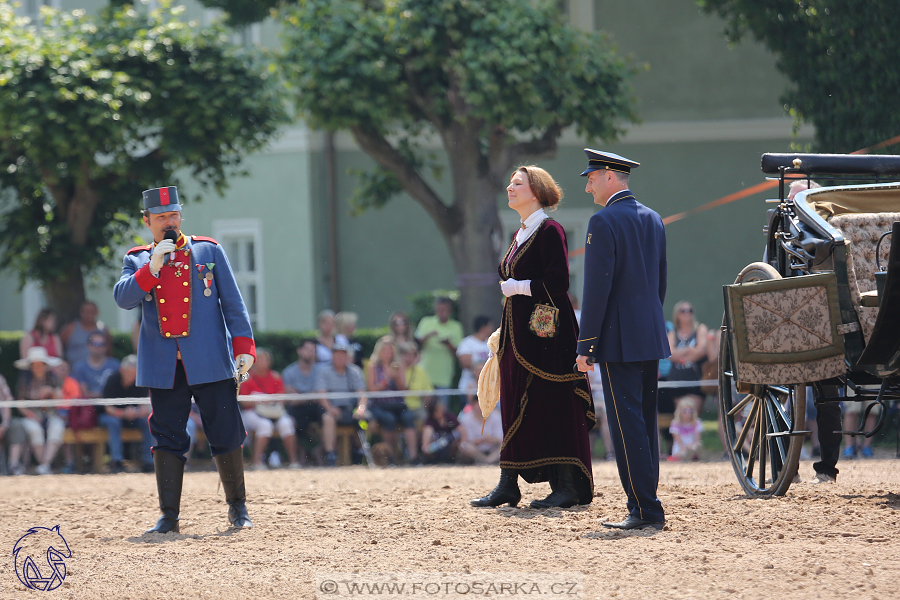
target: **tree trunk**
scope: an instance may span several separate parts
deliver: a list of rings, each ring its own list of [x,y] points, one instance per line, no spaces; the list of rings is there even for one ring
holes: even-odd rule
[[[456,284],[460,294],[460,318],[466,333],[473,333],[472,329],[474,318],[480,315],[488,316],[499,326],[503,298],[499,285],[500,280],[497,269],[501,253],[506,247],[507,232],[502,231],[496,204],[497,187],[485,179],[478,179],[473,173],[466,187],[470,192],[469,200],[460,206],[464,214],[461,227],[447,239],[456,274]]]
[[[56,312],[58,325],[62,326],[78,317],[81,304],[85,299],[85,292],[82,272],[80,266],[73,264],[65,267],[65,273],[54,280],[42,282],[43,290],[47,300],[48,307]]]
[[[51,170],[44,170],[43,177],[53,197],[60,216],[68,225],[69,239],[69,246],[82,248],[87,245],[90,229],[100,198],[89,176],[89,167],[86,161],[80,165],[80,176],[72,187],[59,185]],[[52,280],[42,281],[43,288],[48,304],[56,313],[58,322],[61,326],[79,316],[80,307],[85,299],[85,290],[81,265],[76,262],[68,262],[60,267],[63,274]]]

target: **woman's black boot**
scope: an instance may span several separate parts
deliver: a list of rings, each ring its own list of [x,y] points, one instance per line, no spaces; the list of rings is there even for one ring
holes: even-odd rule
[[[530,504],[531,508],[541,509],[553,507],[567,508],[578,504],[578,495],[575,486],[575,473],[573,465],[554,465],[550,476],[551,494],[542,500],[535,500]]]
[[[506,503],[511,507],[515,507],[521,499],[521,494],[518,485],[518,477],[517,470],[502,468],[499,482],[495,488],[485,497],[471,500],[470,505],[478,507],[496,507]]]

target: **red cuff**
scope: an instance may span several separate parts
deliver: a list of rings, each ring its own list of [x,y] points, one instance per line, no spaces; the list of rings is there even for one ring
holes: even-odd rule
[[[150,270],[148,263],[135,272],[134,277],[136,282],[141,289],[146,292],[150,292],[158,281],[156,277],[154,277]]]
[[[235,359],[239,354],[250,354],[256,361],[256,348],[254,338],[238,336],[233,338],[233,351]]]

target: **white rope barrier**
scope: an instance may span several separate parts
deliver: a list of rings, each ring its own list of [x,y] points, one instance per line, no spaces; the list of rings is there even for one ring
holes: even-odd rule
[[[459,389],[438,389],[436,390],[416,390],[369,392],[365,391],[349,392],[274,394],[269,395],[265,394],[242,395],[237,399],[241,402],[278,401],[315,401],[323,398],[333,400],[349,399],[354,400],[362,396],[369,398],[445,396],[466,395],[466,391]],[[150,397],[138,397],[136,398],[117,398],[29,400],[0,401],[0,407],[23,408],[35,408],[89,406],[134,405],[150,405]],[[659,388],[679,388],[718,385],[718,380],[703,380],[699,381],[659,381]]]

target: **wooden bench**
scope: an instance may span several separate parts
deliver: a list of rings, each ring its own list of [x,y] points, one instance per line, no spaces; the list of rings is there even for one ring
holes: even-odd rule
[[[357,430],[355,426],[342,425],[338,425],[336,429],[336,442],[337,464],[339,466],[352,465],[351,450],[354,440],[358,438]]]
[[[92,472],[97,473],[101,472],[105,450],[105,446],[108,442],[108,431],[102,427],[79,430],[65,429],[63,443],[75,445],[75,457],[76,465],[82,465],[83,445],[92,443]],[[121,433],[123,443],[142,443],[141,430],[132,428],[122,428]],[[202,441],[206,439],[202,427],[197,427],[196,432],[196,441]]]
[[[77,466],[82,464],[83,444],[92,444],[92,472],[100,472],[105,452],[105,446],[108,441],[108,433],[106,429],[101,427],[79,430],[65,429],[63,443],[75,445],[75,458]],[[142,439],[140,430],[131,428],[122,428],[121,433],[123,443],[140,443]]]

